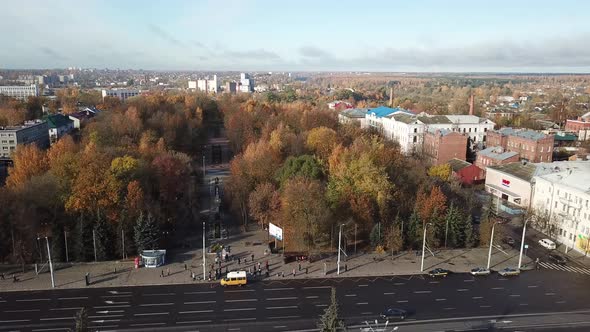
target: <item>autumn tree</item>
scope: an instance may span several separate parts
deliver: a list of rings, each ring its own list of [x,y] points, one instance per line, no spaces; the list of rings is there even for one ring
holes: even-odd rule
[[[273,218],[278,211],[280,206],[280,199],[279,194],[273,184],[266,182],[257,185],[254,191],[250,193],[248,203],[250,214],[253,218],[259,222],[264,229],[267,229],[269,222],[271,222]]]
[[[433,166],[428,169],[428,176],[438,178],[444,181],[448,181],[452,172],[450,164],[440,164],[442,165],[437,165]]]
[[[318,127],[310,130],[308,134],[307,141],[307,147],[316,154],[319,158],[323,160],[327,160],[338,141],[337,133],[332,129],[324,127]]]
[[[7,188],[21,188],[31,177],[45,173],[48,169],[48,162],[45,153],[38,148],[35,144],[30,144],[21,146],[12,154],[12,158],[14,166],[9,169],[9,175],[6,181]]]

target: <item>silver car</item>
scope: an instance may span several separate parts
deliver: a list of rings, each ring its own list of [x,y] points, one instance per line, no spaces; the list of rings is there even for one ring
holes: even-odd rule
[[[471,275],[476,276],[484,275],[488,275],[490,274],[490,270],[485,268],[477,267],[479,268],[475,268],[470,271]]]

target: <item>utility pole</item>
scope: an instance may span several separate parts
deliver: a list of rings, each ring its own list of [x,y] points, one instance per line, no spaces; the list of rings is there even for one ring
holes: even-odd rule
[[[355,256],[357,252],[357,225],[355,222],[355,226],[354,241],[354,246]]]
[[[126,258],[125,253],[125,236],[124,229],[121,230],[122,236],[121,234],[122,238],[122,258],[124,259]]]
[[[69,262],[68,245],[67,238],[67,231],[64,230],[65,249],[66,258],[66,262]]]
[[[96,243],[95,230],[93,230],[93,238],[94,254],[95,262],[97,262],[97,252]]]
[[[490,269],[491,257],[493,242],[494,232],[495,226],[497,223],[498,222],[494,222],[491,231],[491,235],[489,247],[488,259],[487,263],[487,267],[488,271]]]
[[[419,271],[423,272],[424,270],[424,259],[425,255],[426,239],[426,234],[428,225],[431,225],[431,223],[427,223],[424,225],[423,240],[422,252],[421,265],[421,270]]]
[[[203,180],[205,180],[206,173],[205,162],[205,151],[203,150],[202,162],[203,174]]]
[[[206,258],[205,235],[205,230],[206,224],[205,226],[205,221],[203,221],[203,240],[202,238],[203,251],[202,256],[203,254],[202,260],[203,258],[203,280],[205,280],[206,268]]]
[[[447,217],[446,219],[445,235],[445,239],[444,246],[446,250],[447,247],[448,231],[448,225],[449,221]]]
[[[55,284],[53,267],[51,257],[49,242],[48,237],[45,237],[48,254],[49,265],[51,278],[52,288],[55,288]],[[40,240],[39,236],[37,239]]]
[[[518,268],[520,271],[522,261],[523,253],[524,248],[525,240],[526,227],[529,220],[530,219],[526,218],[523,227],[521,242],[520,254],[519,255]]]
[[[340,273],[340,269],[341,253],[341,244],[342,230],[342,226],[344,226],[344,224],[341,224],[340,227],[339,231],[338,248],[337,268],[337,275],[341,274]]]

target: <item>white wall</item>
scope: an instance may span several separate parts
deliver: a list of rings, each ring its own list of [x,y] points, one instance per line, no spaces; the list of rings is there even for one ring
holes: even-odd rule
[[[524,208],[528,208],[531,195],[531,184],[528,182],[512,175],[502,172],[489,167],[486,170],[486,178],[485,182],[486,186],[486,191],[497,197],[502,198],[502,194],[508,194],[508,202],[515,204]],[[504,180],[508,181],[510,183],[506,183]],[[516,197],[511,194],[514,194],[519,197]],[[488,186],[493,184],[493,187]],[[520,203],[518,200],[520,198]]]

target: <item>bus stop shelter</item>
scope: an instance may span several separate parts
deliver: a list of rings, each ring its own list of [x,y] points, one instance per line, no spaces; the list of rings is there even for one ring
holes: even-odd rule
[[[153,268],[161,266],[165,264],[166,250],[144,250],[141,252],[141,256],[142,262],[144,266],[149,268],[149,267]]]

